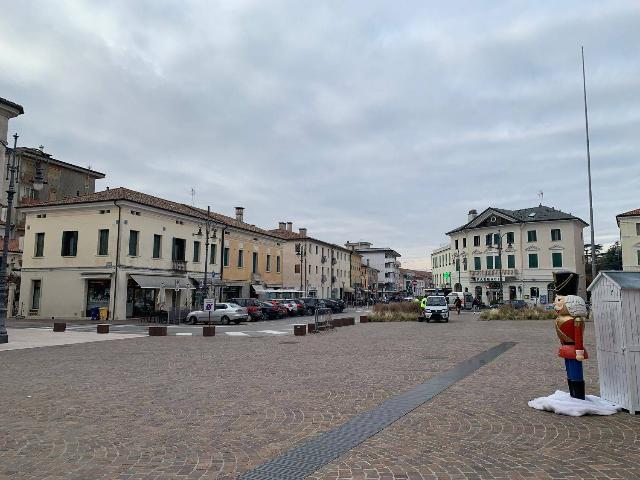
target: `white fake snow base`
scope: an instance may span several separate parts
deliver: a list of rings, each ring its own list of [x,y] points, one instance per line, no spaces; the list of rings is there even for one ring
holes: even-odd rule
[[[540,397],[528,402],[529,406],[535,409],[555,412],[557,414],[572,416],[580,416],[589,414],[598,415],[611,415],[616,413],[623,408],[594,395],[587,395],[585,400],[578,399],[571,397],[569,393],[558,390],[553,394],[546,397]]]

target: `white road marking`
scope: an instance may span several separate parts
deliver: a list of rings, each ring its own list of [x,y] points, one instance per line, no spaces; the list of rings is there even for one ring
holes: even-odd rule
[[[232,336],[249,336],[248,334],[241,332],[223,332],[227,335]]]
[[[266,333],[276,335],[286,335],[290,332],[285,331],[269,330],[261,330],[263,331],[258,331],[258,333]]]
[[[177,336],[191,336],[194,334],[190,332],[178,332],[174,334]]]

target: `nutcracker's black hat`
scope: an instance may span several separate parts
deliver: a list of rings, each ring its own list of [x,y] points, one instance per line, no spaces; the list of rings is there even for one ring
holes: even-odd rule
[[[577,295],[578,291],[579,281],[579,275],[576,273],[568,271],[562,271],[553,273],[555,286],[555,294],[564,296],[569,295]]]

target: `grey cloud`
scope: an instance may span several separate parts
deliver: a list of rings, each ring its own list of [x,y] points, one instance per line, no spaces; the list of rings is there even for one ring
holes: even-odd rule
[[[0,79],[0,95],[23,104],[27,113],[11,124],[27,145],[44,144],[56,157],[107,172],[103,185],[124,185],[189,203],[191,187],[196,188],[198,203],[231,215],[234,205],[245,205],[249,221],[268,228],[285,219],[336,242],[366,239],[396,248],[412,266],[427,266],[429,250],[444,240],[444,232],[463,223],[468,209],[495,205],[511,209],[536,204],[538,190],[545,191],[545,203],[588,218],[579,46],[586,46],[591,125],[597,239],[605,243],[616,240],[615,214],[638,206],[640,89],[640,9],[636,2],[500,3],[367,2],[365,9],[360,3],[279,1],[175,2],[150,0],[142,2],[21,2],[0,18],[0,52],[12,65]]]

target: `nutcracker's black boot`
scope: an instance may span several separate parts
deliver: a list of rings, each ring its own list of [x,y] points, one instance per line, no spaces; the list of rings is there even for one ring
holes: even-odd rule
[[[577,398],[583,400],[585,400],[585,382],[583,381],[574,381],[574,391],[575,395],[571,395]]]
[[[568,384],[570,396],[573,398],[575,398],[575,391],[574,384],[575,382],[569,379],[568,380]]]

